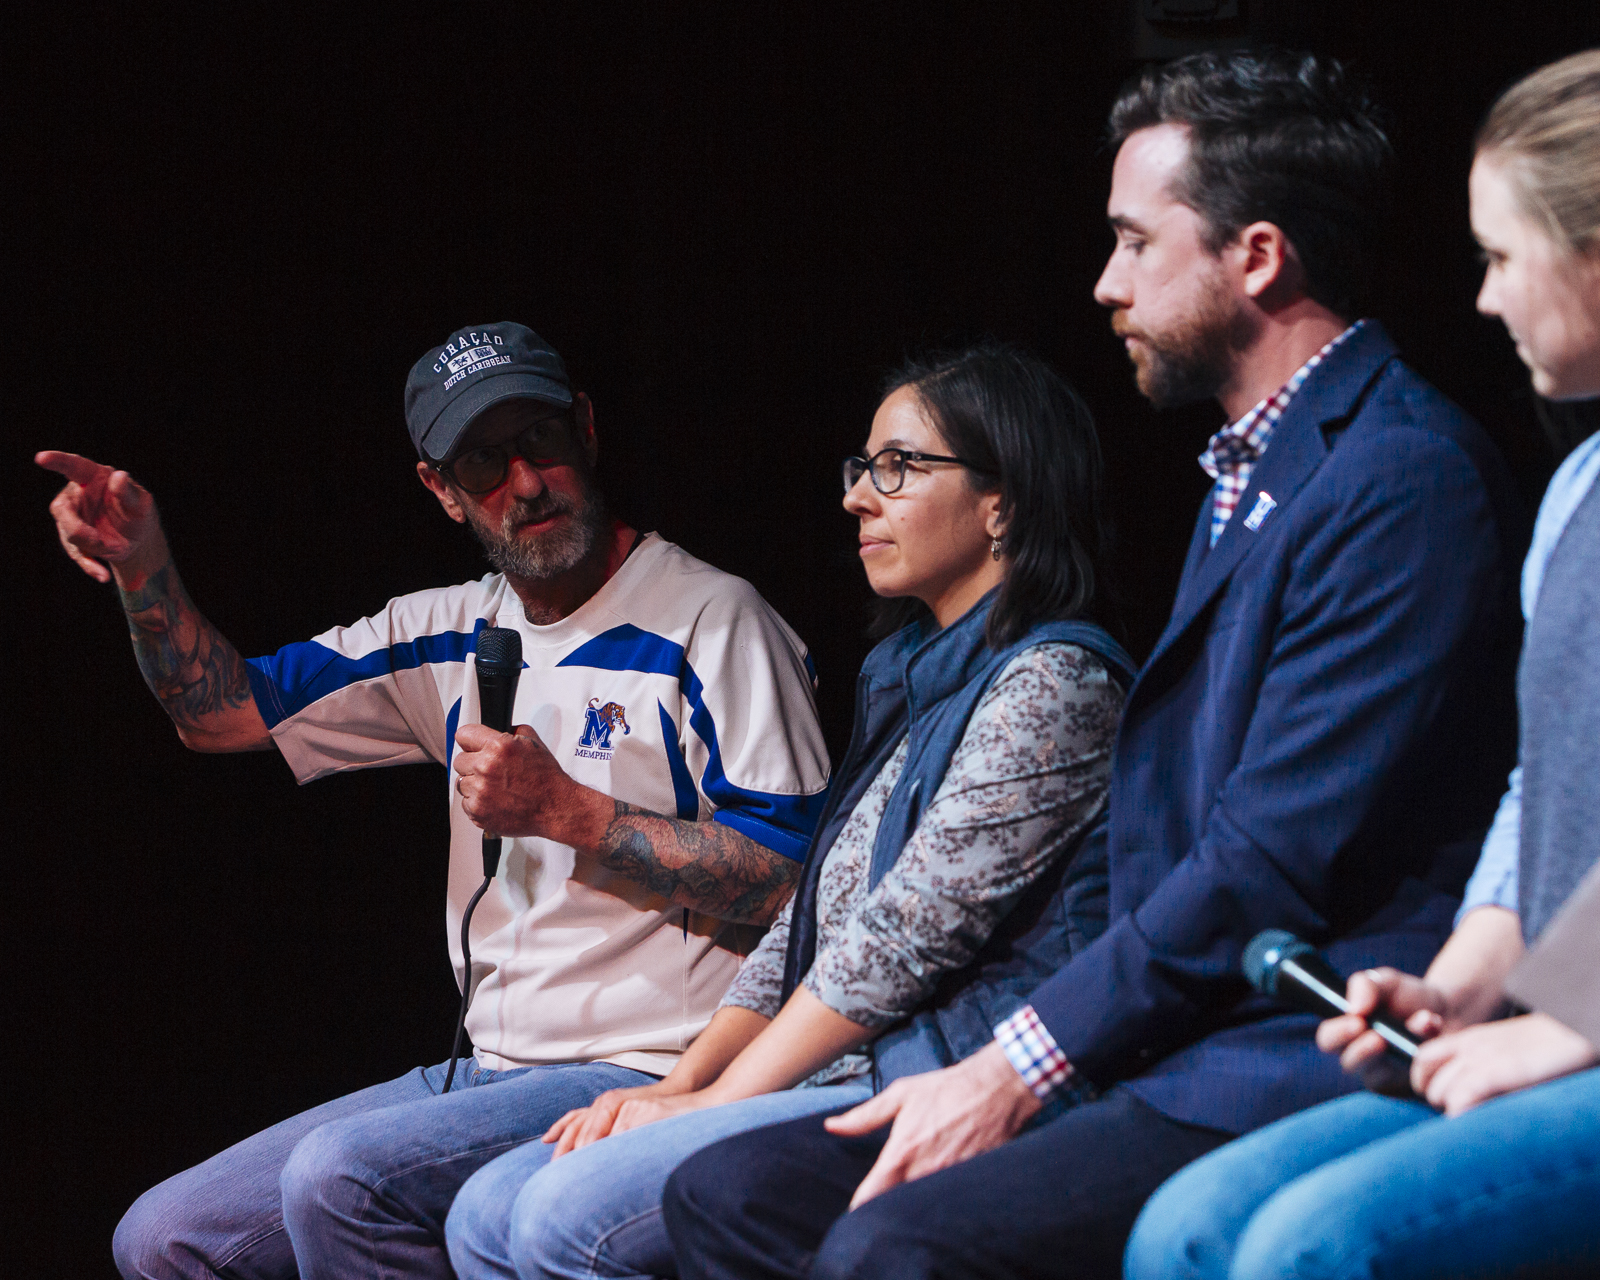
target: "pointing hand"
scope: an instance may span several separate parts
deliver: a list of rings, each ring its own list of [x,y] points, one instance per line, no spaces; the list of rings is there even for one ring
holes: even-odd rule
[[[111,581],[113,566],[133,566],[138,559],[163,546],[159,518],[152,496],[125,471],[116,470],[76,454],[44,450],[35,455],[36,464],[65,476],[68,482],[49,505],[62,545],[69,557],[89,576],[102,583]]]

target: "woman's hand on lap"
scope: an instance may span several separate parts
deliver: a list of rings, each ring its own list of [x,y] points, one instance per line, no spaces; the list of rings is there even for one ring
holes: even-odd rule
[[[555,1122],[542,1137],[542,1142],[555,1144],[553,1159],[634,1125],[617,1125],[618,1116],[624,1107],[671,1096],[675,1091],[664,1078],[650,1085],[609,1090],[599,1095],[589,1106],[569,1111]]]
[[[709,1089],[671,1095],[634,1096],[625,1101],[612,1127],[612,1132],[618,1133],[644,1126],[653,1122],[718,1104],[718,1100]]]
[[[1483,1023],[1439,1036],[1423,1045],[1411,1069],[1411,1086],[1433,1106],[1454,1117],[1492,1098],[1600,1064],[1600,1055],[1585,1038],[1547,1014],[1534,1013],[1499,1021]]]

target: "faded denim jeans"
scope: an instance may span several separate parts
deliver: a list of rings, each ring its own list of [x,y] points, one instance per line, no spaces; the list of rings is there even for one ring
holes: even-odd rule
[[[122,1219],[113,1238],[117,1265],[126,1280],[294,1280],[357,1280],[362,1277],[427,1277],[448,1280],[451,1274],[444,1241],[444,1221],[458,1189],[477,1168],[519,1145],[536,1139],[567,1110],[586,1105],[604,1090],[651,1083],[654,1076],[605,1063],[554,1065],[494,1073],[469,1060],[458,1067],[450,1094],[442,1095],[444,1063],[328,1102],[263,1131],[145,1192]]]
[[[537,1143],[512,1152],[479,1170],[462,1190],[447,1222],[450,1253],[460,1280],[563,1280],[677,1275],[661,1214],[662,1191],[668,1177],[684,1159],[722,1138],[803,1116],[846,1109],[869,1099],[872,1090],[864,1080],[836,1085],[785,1090],[666,1119],[595,1142],[551,1164],[551,1146]]]

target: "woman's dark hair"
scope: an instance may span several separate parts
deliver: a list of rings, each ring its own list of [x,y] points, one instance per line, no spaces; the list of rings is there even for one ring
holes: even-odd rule
[[[974,464],[965,474],[976,491],[1001,493],[1002,551],[1011,564],[987,620],[986,639],[996,650],[1018,640],[1038,621],[1088,616],[1096,599],[1106,536],[1101,509],[1102,459],[1090,411],[1066,381],[1037,358],[1012,345],[988,341],[951,355],[910,360],[883,382],[883,397],[908,387],[951,453]],[[872,634],[884,636],[928,612],[919,600],[880,600]]]
[[[1332,58],[1272,49],[1255,51],[1201,52],[1144,70],[1120,95],[1109,114],[1108,141],[1116,149],[1134,132],[1166,123],[1189,129],[1190,157],[1171,195],[1202,215],[1206,248],[1214,255],[1249,223],[1262,219],[1278,226],[1296,250],[1307,277],[1306,293],[1343,319],[1357,316],[1372,271],[1371,255],[1387,208],[1387,171],[1391,153],[1384,115],[1363,83]]]

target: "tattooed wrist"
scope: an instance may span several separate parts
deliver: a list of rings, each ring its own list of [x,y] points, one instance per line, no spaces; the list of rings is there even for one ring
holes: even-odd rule
[[[118,584],[138,665],[148,686],[180,729],[206,730],[208,718],[249,704],[253,697],[241,655],[193,606],[170,558],[134,587]]]
[[[672,902],[728,921],[767,925],[787,899],[799,872],[798,865],[723,823],[668,818],[620,800],[614,801],[615,811],[595,851],[604,866],[625,875]]]
[[[172,560],[169,555],[163,563],[143,576],[136,585],[131,586],[118,579],[118,590],[124,610],[132,620],[136,614],[145,612],[169,600],[175,590],[187,600],[186,593],[178,577]]]

